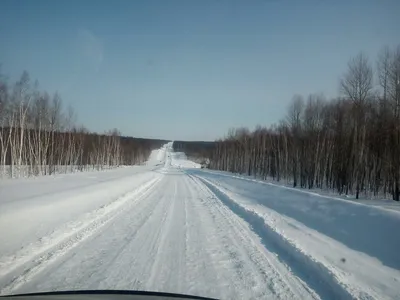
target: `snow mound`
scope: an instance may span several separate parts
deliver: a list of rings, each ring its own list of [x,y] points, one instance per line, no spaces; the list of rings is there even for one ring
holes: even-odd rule
[[[146,164],[149,165],[154,166],[162,164],[164,164],[166,160],[167,152],[169,152],[172,147],[172,142],[171,142],[164,145],[159,149],[152,150]]]
[[[251,225],[269,250],[273,251],[291,267],[292,271],[316,291],[322,298],[339,299],[400,299],[398,284],[400,277],[400,262],[398,255],[400,236],[390,233],[400,226],[400,212],[378,207],[320,195],[264,182],[258,182],[226,173],[200,170],[195,170],[190,173],[199,177],[212,192],[233,211]],[[303,274],[318,274],[318,281],[308,277]]]
[[[181,168],[201,168],[201,165],[192,161],[188,160],[186,154],[182,152],[171,152],[171,166]]]

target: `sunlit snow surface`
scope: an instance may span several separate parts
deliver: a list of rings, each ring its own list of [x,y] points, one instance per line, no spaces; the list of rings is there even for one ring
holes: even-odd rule
[[[152,152],[147,165],[104,171],[0,181],[0,294],[10,294],[43,291],[89,289],[128,289],[173,292],[228,299],[400,299],[400,235],[396,233],[400,227],[400,213],[372,205],[366,205],[303,192],[226,173],[200,169],[198,164],[189,161],[183,153],[173,153],[171,143]]]

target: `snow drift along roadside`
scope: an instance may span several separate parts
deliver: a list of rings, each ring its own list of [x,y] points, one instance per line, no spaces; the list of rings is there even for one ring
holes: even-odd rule
[[[24,247],[12,255],[0,258],[0,283],[3,287],[0,293],[8,293],[31,278],[48,264],[55,260],[74,247],[99,230],[125,210],[145,196],[160,180],[163,176],[158,176],[130,192],[125,194],[111,202],[77,220],[72,221],[57,229],[50,235],[41,238],[37,241]],[[13,276],[14,270],[23,275],[17,276]],[[10,283],[3,284],[8,281]]]
[[[400,292],[397,287],[400,282],[400,271],[383,265],[377,259],[360,252],[351,249],[337,241],[314,230],[295,220],[259,204],[252,203],[249,199],[234,193],[222,187],[219,183],[199,176],[206,185],[223,200],[226,205],[251,224],[255,230],[265,242],[267,248],[273,248],[281,259],[291,267],[295,273],[317,291],[322,298],[331,297],[343,299],[349,298],[368,299],[394,299],[400,298]]]

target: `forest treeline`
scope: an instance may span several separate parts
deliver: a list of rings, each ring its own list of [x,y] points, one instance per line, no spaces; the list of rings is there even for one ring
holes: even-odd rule
[[[29,74],[25,71],[17,82],[10,84],[2,75],[0,78],[0,177],[12,177],[42,175],[79,170],[111,168],[116,166],[140,164],[147,159],[152,149],[158,148],[167,141],[125,137],[115,128],[102,134],[91,133],[83,126],[78,124],[76,116],[72,108],[65,108],[62,104],[62,100],[58,94],[50,95],[44,91],[39,91],[37,83],[32,84]]]
[[[357,199],[361,193],[369,195],[390,194],[394,200],[399,201],[400,193],[400,46],[394,49],[384,48],[374,65],[362,52],[348,61],[348,68],[340,79],[341,97],[327,101],[321,94],[311,94],[305,98],[299,95],[294,96],[286,116],[280,123],[269,128],[259,127],[252,131],[244,128],[230,131],[227,137],[217,142],[215,150],[212,154],[211,164],[212,168],[279,180],[283,179],[292,182],[294,187],[299,186],[305,188],[325,188],[334,190],[342,194],[355,194]]]
[[[189,153],[204,153],[211,161],[210,168],[256,176],[264,179],[271,178],[278,181],[284,180],[292,183],[294,187],[330,189],[342,194],[374,196],[380,195],[389,196],[398,202],[400,197],[400,46],[394,49],[386,47],[381,51],[376,62],[372,62],[362,53],[349,60],[347,69],[340,80],[341,97],[328,100],[321,94],[311,94],[306,97],[295,95],[288,109],[287,114],[279,123],[269,127],[258,126],[254,131],[246,128],[231,129],[225,138],[216,141],[214,147],[205,147],[199,142],[197,151],[188,146]]]
[[[203,163],[206,159],[211,157],[213,152],[215,149],[215,142],[205,141],[173,141],[173,150],[176,152],[184,152],[188,159],[199,163]]]

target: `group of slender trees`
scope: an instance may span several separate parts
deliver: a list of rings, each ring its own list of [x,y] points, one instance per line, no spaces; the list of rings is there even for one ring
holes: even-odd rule
[[[259,126],[253,131],[243,128],[230,130],[227,137],[216,142],[214,150],[209,153],[211,157],[211,168],[257,176],[264,179],[271,178],[278,181],[285,180],[292,183],[294,187],[331,189],[344,194],[376,196],[378,195],[391,196],[394,200],[399,201],[400,195],[400,46],[394,49],[384,48],[381,52],[374,67],[365,55],[361,53],[349,61],[347,70],[340,81],[341,97],[327,101],[321,94],[312,94],[305,98],[299,95],[294,96],[285,118],[279,123],[268,128]]]
[[[209,159],[211,155],[215,148],[215,142],[205,141],[173,141],[173,150],[176,152],[184,152],[189,160],[199,163],[203,165],[209,165]]]
[[[77,124],[75,114],[71,108],[64,109],[60,96],[56,94],[51,96],[46,92],[39,91],[36,83],[32,84],[28,72],[23,72],[21,78],[15,83],[10,85],[4,76],[0,76],[0,177],[12,177],[42,175],[79,170],[110,168],[114,166],[140,164],[147,159],[151,150],[165,143],[165,141],[157,140],[138,139],[129,137],[122,137],[119,131],[115,129],[101,134],[91,133],[82,126]]]
[[[331,189],[344,194],[383,196],[390,195],[396,201],[400,201],[400,46],[394,49],[386,48],[382,50],[374,66],[362,52],[348,62],[348,67],[340,82],[342,96],[328,101],[322,94],[311,94],[307,97],[295,95],[285,118],[275,125],[268,127],[258,126],[253,132],[245,128],[231,129],[226,137],[213,143],[174,142],[174,149],[195,157],[210,158],[210,168],[256,176],[264,179],[271,178],[278,181],[284,180],[292,183],[294,187]],[[72,109],[64,109],[59,94],[52,95],[39,91],[36,84],[32,85],[28,73],[24,72],[15,84],[9,85],[6,79],[0,76],[0,171],[3,176],[37,175],[88,169],[98,169],[115,166],[137,164],[146,160],[151,150],[162,145],[167,141],[121,137],[119,131],[114,129],[103,134],[91,133],[82,126],[78,126]]]

